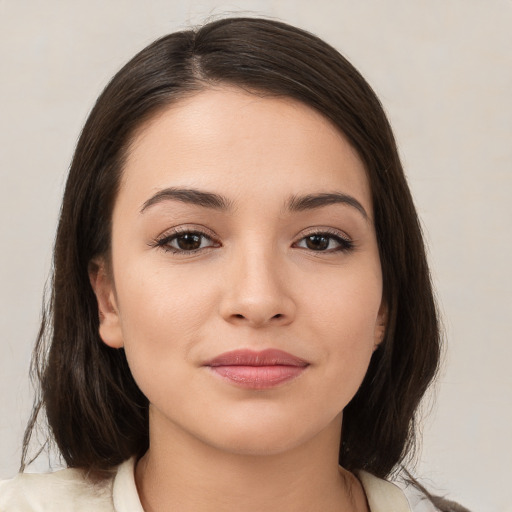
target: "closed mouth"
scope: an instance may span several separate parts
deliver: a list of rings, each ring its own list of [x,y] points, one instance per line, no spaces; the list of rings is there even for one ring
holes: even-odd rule
[[[293,379],[298,376],[309,366],[308,362],[289,353],[275,349],[269,349],[261,351],[242,349],[223,353],[204,364],[214,373],[238,386],[251,389],[268,389]]]

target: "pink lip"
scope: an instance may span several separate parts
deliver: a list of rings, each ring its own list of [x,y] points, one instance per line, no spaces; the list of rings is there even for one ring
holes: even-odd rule
[[[244,349],[224,353],[205,363],[213,372],[239,386],[252,389],[268,389],[290,380],[300,375],[308,366],[307,362],[286,352],[274,349],[270,349],[258,352]]]

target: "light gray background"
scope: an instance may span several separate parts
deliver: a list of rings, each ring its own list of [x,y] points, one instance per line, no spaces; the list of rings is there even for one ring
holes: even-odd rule
[[[436,405],[423,424],[424,445],[417,471],[432,488],[459,500],[476,511],[512,511],[512,378],[511,373],[512,255],[512,1],[508,0],[296,0],[240,1],[226,4],[210,1],[0,0],[0,238],[1,242],[0,288],[0,478],[16,473],[22,434],[31,403],[27,374],[31,348],[38,326],[42,290],[50,267],[52,241],[66,172],[79,131],[93,102],[112,74],[134,53],[160,35],[203,21],[208,16],[232,13],[269,15],[313,31],[343,52],[373,85],[389,114],[424,226],[448,342],[446,360],[436,391]]]

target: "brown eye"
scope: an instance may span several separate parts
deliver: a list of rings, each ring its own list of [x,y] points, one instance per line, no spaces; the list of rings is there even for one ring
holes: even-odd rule
[[[354,246],[353,242],[340,235],[322,232],[311,234],[299,240],[294,246],[300,248],[309,250],[315,252],[323,252],[327,253],[342,252],[351,250]]]
[[[155,241],[154,246],[162,249],[167,252],[189,254],[209,248],[214,247],[219,247],[219,243],[215,241],[210,237],[202,232],[188,231],[182,231],[162,238],[162,239]]]
[[[317,251],[321,251],[326,250],[329,246],[330,241],[330,237],[325,236],[321,235],[312,235],[305,238],[306,247],[311,250]]]
[[[203,236],[196,234],[190,233],[180,235],[175,238],[175,244],[178,249],[185,251],[192,251],[201,248],[202,240]]]

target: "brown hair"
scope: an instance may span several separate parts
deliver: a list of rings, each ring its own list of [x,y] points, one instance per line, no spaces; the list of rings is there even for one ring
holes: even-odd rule
[[[163,37],[140,52],[116,74],[95,104],[80,136],[66,185],[55,246],[52,292],[35,350],[33,368],[41,389],[25,434],[22,467],[28,459],[27,450],[39,413],[44,410],[54,439],[67,465],[95,472],[111,468],[131,456],[144,454],[148,446],[148,401],[134,382],[123,349],[115,350],[103,343],[98,334],[98,306],[87,275],[92,258],[109,254],[112,211],[127,150],[135,130],[159,110],[185,96],[217,83],[228,83],[265,95],[292,97],[312,107],[331,120],[347,138],[364,162],[371,188],[384,291],[389,316],[385,340],[373,356],[365,380],[344,413],[340,463],[349,470],[363,469],[385,478],[413,448],[415,417],[419,402],[437,370],[440,351],[438,321],[419,222],[403,172],[393,135],[378,98],[357,70],[333,48],[312,34],[277,21],[251,18],[227,18],[207,24],[197,30],[182,31]]]

